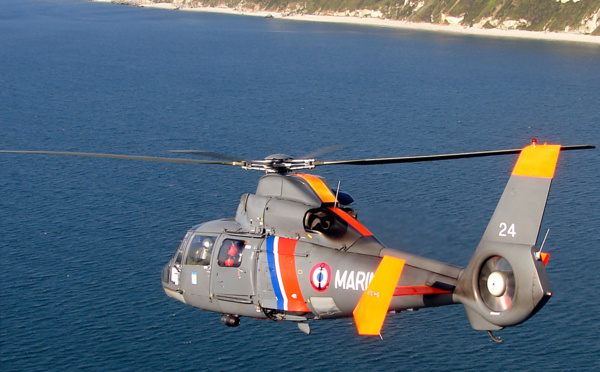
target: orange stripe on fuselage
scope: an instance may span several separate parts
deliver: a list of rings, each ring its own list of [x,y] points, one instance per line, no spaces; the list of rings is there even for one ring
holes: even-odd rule
[[[283,284],[288,302],[287,311],[308,312],[310,311],[304,301],[297,277],[295,258],[294,254],[296,246],[297,240],[282,238],[280,237],[278,241],[279,265]]]
[[[561,146],[559,145],[546,145],[548,144],[538,145],[532,144],[532,145],[525,147],[521,152],[511,175],[521,176],[553,178]]]
[[[336,200],[335,196],[322,179],[314,175],[298,173],[292,174],[301,178],[308,182],[311,187],[319,197],[323,203],[335,203]],[[329,209],[340,217],[360,233],[364,236],[372,236],[373,234],[358,221],[343,210],[338,208],[330,207]]]
[[[418,285],[416,286],[408,286],[396,287],[394,291],[394,296],[405,296],[422,295],[441,294],[446,294],[452,292],[448,290],[444,290],[425,285]]]
[[[339,208],[333,207],[329,207],[329,209],[340,217],[360,233],[364,236],[372,236],[373,234],[357,220],[343,210]]]
[[[323,203],[335,203],[335,196],[322,179],[314,175],[298,173],[292,174],[301,178],[308,182],[311,187],[319,197]]]

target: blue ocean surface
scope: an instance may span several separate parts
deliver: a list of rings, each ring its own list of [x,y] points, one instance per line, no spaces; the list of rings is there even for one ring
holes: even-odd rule
[[[4,0],[0,14],[0,149],[79,151],[158,156],[183,156],[166,152],[172,149],[202,149],[244,158],[261,158],[274,152],[300,156],[330,145],[347,146],[321,160],[411,155],[524,147],[535,137],[541,142],[600,145],[600,49],[597,45],[450,35],[439,33],[142,8],[69,0]],[[496,333],[506,341],[495,344],[486,333],[472,330],[461,305],[388,315],[380,338],[358,336],[352,319],[313,322],[310,337],[300,332],[294,323],[244,319],[238,328],[223,327],[217,314],[191,308],[167,297],[160,286],[160,270],[173,254],[186,230],[199,222],[234,216],[241,193],[254,191],[260,173],[233,168],[85,158],[0,154],[0,371],[90,370],[140,371],[243,370],[373,370],[380,371],[425,370],[598,370],[600,309],[598,290],[600,259],[600,150],[561,153],[541,232],[550,231],[544,250],[552,255],[547,267],[554,294],[546,306],[526,323]],[[360,220],[388,246],[461,266],[467,265],[503,190],[516,157],[501,157],[401,165],[323,167],[313,171],[353,195]]]

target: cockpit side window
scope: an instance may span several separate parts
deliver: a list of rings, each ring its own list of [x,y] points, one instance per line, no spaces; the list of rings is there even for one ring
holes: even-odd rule
[[[199,235],[194,235],[191,241],[189,248],[187,252],[187,256],[185,262],[186,265],[200,265],[205,266],[210,265],[210,261],[214,244],[215,242],[215,237],[211,236]]]
[[[247,241],[242,240],[230,239],[225,239],[222,244],[219,251],[218,261],[218,265],[222,267],[238,267],[241,265],[242,255],[244,251]]]

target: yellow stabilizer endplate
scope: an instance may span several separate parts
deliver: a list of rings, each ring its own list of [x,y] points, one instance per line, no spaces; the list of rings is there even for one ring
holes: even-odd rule
[[[379,335],[391,302],[397,284],[405,264],[405,260],[389,256],[384,256],[377,269],[371,282],[359,301],[353,313],[359,335]]]

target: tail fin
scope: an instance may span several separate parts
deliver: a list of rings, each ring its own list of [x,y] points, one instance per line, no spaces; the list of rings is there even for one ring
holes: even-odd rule
[[[521,323],[537,312],[548,300],[551,295],[551,290],[543,263],[536,253],[540,250],[535,246],[560,150],[560,145],[537,145],[535,142],[522,150],[498,205],[470,262],[461,275],[456,289],[454,293],[455,299],[463,304],[472,327],[478,330],[496,330]]]

